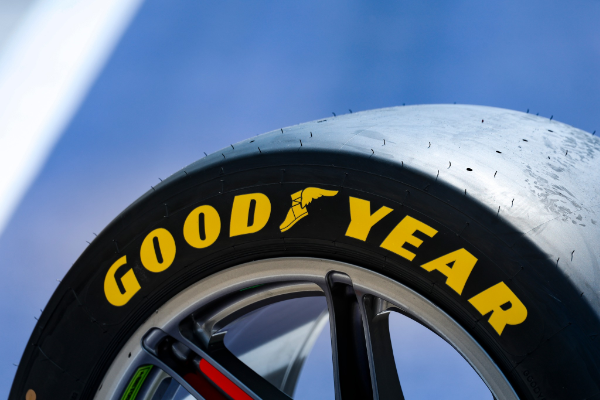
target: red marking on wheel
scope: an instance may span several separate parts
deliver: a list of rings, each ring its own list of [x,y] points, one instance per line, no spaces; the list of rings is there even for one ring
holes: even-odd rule
[[[184,380],[190,384],[204,399],[209,400],[227,400],[226,396],[221,393],[208,379],[199,372],[195,372],[193,373],[189,373],[184,376]]]
[[[202,359],[199,364],[200,370],[216,385],[234,400],[252,400],[252,398],[228,378],[213,366],[209,362],[204,359]]]

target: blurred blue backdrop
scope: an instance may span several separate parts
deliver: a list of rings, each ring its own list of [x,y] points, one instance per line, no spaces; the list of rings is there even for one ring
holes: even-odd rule
[[[488,105],[538,113],[592,132],[599,125],[600,71],[600,1],[505,1],[496,3],[475,1],[383,1],[223,2],[146,0],[63,135],[50,158],[0,238],[0,322],[2,330],[0,349],[0,397],[7,396],[18,362],[38,316],[61,279],[91,239],[122,210],[155,183],[198,158],[250,136],[310,120],[348,112],[406,104],[433,103],[462,103]]]

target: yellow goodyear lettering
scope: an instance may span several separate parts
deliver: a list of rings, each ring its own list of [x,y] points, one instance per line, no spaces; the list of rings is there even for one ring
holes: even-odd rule
[[[188,216],[185,221],[183,229],[184,238],[189,245],[195,248],[206,248],[213,244],[217,239],[221,230],[221,221],[218,212],[212,206],[204,205],[194,209]],[[201,234],[202,231],[204,235]]]
[[[122,293],[118,286],[115,276],[117,270],[122,266],[126,264],[126,256],[123,256],[116,261],[109,269],[106,275],[104,283],[104,289],[105,295],[110,304],[114,306],[123,306],[141,289],[140,285],[132,269],[130,269],[125,273],[121,279],[121,282],[124,288],[124,293]]]
[[[403,247],[406,242],[418,248],[423,242],[422,240],[414,236],[415,231],[419,231],[432,238],[437,232],[436,230],[418,220],[407,215],[390,233],[383,242],[380,247],[393,252],[411,261],[415,258],[415,254]]]
[[[434,270],[438,271],[447,277],[446,284],[454,290],[460,295],[462,292],[469,276],[475,265],[478,260],[472,254],[463,248],[450,253],[420,266],[430,272]],[[448,265],[453,262],[452,268]]]
[[[393,211],[392,209],[384,206],[371,215],[370,201],[365,200],[349,196],[351,221],[346,232],[346,236],[352,237],[364,241],[366,241],[368,235],[372,227],[391,212]]]
[[[157,273],[165,270],[171,266],[175,258],[176,250],[175,240],[169,231],[163,228],[158,228],[148,234],[142,243],[140,250],[140,256],[142,264],[149,271]]]
[[[262,229],[268,222],[271,212],[271,204],[269,198],[265,195],[261,193],[253,193],[249,194],[239,195],[234,198],[231,215],[230,228],[230,237],[254,233]],[[254,208],[251,214],[251,208]]]
[[[468,300],[482,315],[492,313],[488,321],[497,333],[501,335],[506,325],[517,325],[525,321],[527,314],[527,309],[518,298],[504,282],[500,282]],[[502,307],[510,303],[508,308]]]

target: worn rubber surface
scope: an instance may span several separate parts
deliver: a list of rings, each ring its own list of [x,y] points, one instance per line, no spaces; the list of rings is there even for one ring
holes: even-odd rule
[[[211,273],[248,261],[274,257],[305,256],[344,261],[384,274],[425,295],[459,322],[487,350],[523,399],[600,399],[600,211],[600,139],[557,121],[513,111],[478,106],[430,105],[375,110],[319,120],[267,133],[230,146],[181,170],[147,192],[104,229],[73,266],[48,303],[25,350],[9,398],[23,399],[27,390],[34,389],[39,398],[68,399],[92,398],[116,353],[147,316],[180,291]],[[451,280],[438,269],[427,270],[423,265],[461,249],[477,260],[465,279]],[[507,313],[521,302],[525,310],[503,325],[496,320],[502,311],[488,312],[475,297],[491,293],[500,286],[516,297],[501,306]],[[220,219],[218,232],[213,217],[203,213],[205,229],[195,241],[183,233],[187,218],[198,206],[212,206]],[[348,230],[358,214],[351,201],[369,205],[370,215],[384,207],[391,210],[369,229]],[[392,234],[408,217],[422,224],[410,237]],[[141,250],[145,239],[163,251],[150,265]],[[298,221],[289,226],[283,224],[294,207]],[[116,284],[119,290],[107,295],[106,282]],[[264,225],[254,233],[243,227]],[[231,215],[236,201],[241,214]]]

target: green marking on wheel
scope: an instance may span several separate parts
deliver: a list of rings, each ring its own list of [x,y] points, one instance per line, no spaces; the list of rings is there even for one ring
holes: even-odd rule
[[[152,365],[146,365],[148,366],[143,366],[138,369],[132,378],[125,391],[121,399],[122,400],[135,400],[135,399],[143,384],[146,378],[150,372],[153,367]]]
[[[262,286],[262,284],[258,284],[260,285],[256,285],[252,286],[239,290],[240,292],[243,291],[251,289]]]

